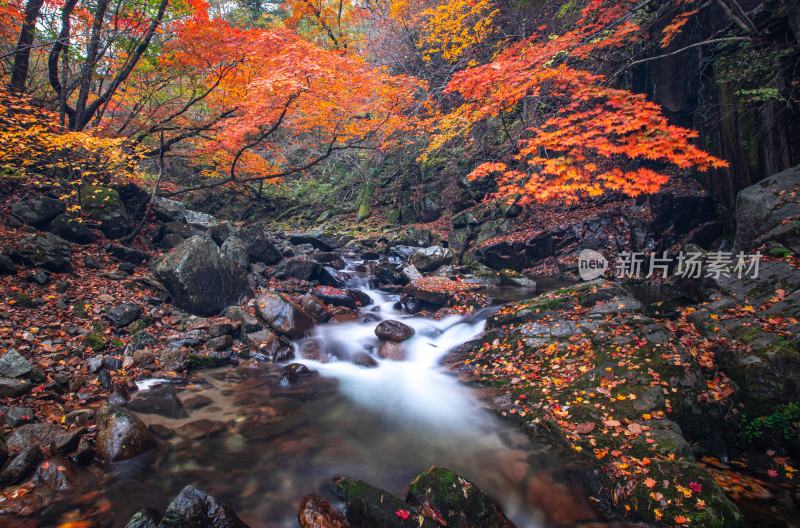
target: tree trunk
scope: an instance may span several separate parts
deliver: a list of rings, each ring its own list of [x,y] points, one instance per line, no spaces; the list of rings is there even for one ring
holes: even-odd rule
[[[34,41],[36,23],[44,0],[28,0],[25,10],[25,17],[21,29],[17,45],[15,49],[13,66],[11,79],[9,85],[12,90],[24,92],[29,66],[30,51]]]

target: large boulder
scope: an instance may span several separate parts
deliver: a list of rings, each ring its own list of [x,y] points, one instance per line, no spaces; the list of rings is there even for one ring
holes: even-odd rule
[[[65,212],[66,208],[65,204],[60,200],[44,196],[39,196],[23,200],[11,206],[11,212],[18,218],[27,224],[37,227],[41,227],[59,215]]]
[[[237,232],[237,236],[244,242],[250,260],[254,262],[260,262],[267,265],[271,265],[279,262],[282,258],[281,252],[269,238],[263,226],[256,224],[243,227]]]
[[[100,223],[100,229],[108,239],[118,239],[127,235],[132,230],[132,224],[124,204],[118,192],[110,188],[97,186],[85,189],[82,196],[81,205],[83,214]]]
[[[129,459],[145,452],[155,447],[156,441],[153,435],[141,419],[131,412],[121,407],[106,403],[97,411],[96,422],[98,430],[95,443],[97,456],[106,462],[114,462]]]
[[[780,229],[785,220],[796,218],[800,215],[800,204],[789,198],[788,193],[800,189],[800,165],[769,177],[741,191],[737,197],[735,215],[737,226],[734,245],[736,251],[745,251],[754,249],[759,238],[776,229]],[[800,226],[796,222],[794,228],[800,235]]]
[[[423,511],[431,509],[439,514],[449,528],[470,528],[476,526],[484,528],[509,528],[514,526],[506,517],[497,501],[483,493],[476,484],[446,468],[434,467],[418,475],[412,483],[405,501]]]
[[[58,236],[50,233],[39,233],[22,238],[17,245],[13,255],[23,264],[30,267],[40,267],[53,272],[70,271],[72,267],[70,262],[71,250],[69,243]]]
[[[425,272],[434,270],[445,264],[449,263],[452,258],[452,254],[449,249],[438,246],[433,246],[421,249],[413,253],[410,258],[410,262],[420,271]]]
[[[303,337],[314,325],[314,319],[298,306],[276,293],[268,292],[255,297],[257,314],[272,328],[279,333],[295,338]]]
[[[228,306],[237,303],[247,290],[247,282],[246,273],[231,260],[223,255],[212,239],[202,236],[193,236],[183,242],[159,260],[155,268],[155,273],[170,293],[174,304],[190,312],[201,315],[209,315],[218,313]]]
[[[84,223],[75,218],[70,217],[67,213],[58,216],[50,222],[47,228],[48,231],[70,242],[78,244],[89,244],[95,241],[96,237],[93,231]]]
[[[220,246],[221,253],[231,260],[243,269],[247,269],[249,262],[249,256],[246,244],[238,236],[229,236]]]
[[[172,500],[158,526],[160,528],[247,528],[246,524],[241,521],[230,507],[201,490],[190,485],[187,486]]]

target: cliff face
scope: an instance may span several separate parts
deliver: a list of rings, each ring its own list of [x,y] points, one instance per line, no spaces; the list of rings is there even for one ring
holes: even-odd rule
[[[702,175],[701,183],[727,211],[726,218],[730,223],[737,193],[744,188],[764,178],[800,163],[800,112],[798,92],[798,66],[800,59],[800,4],[791,0],[757,1],[748,0],[740,3],[755,27],[748,41],[731,41],[720,47],[716,45],[698,46],[686,51],[643,63],[630,73],[630,82],[636,90],[645,92],[666,108],[677,123],[698,130],[704,147],[730,163],[730,168]],[[671,53],[699,42],[725,37],[725,25],[728,21],[721,9],[708,11],[706,16],[665,50],[655,50],[648,58]]]

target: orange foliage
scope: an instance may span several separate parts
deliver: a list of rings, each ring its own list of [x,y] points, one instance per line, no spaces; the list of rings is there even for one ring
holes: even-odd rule
[[[607,87],[607,78],[579,68],[579,63],[599,51],[618,48],[640,30],[624,16],[634,4],[627,0],[590,0],[574,28],[560,35],[545,37],[534,35],[505,49],[490,63],[458,72],[447,85],[446,92],[460,94],[464,103],[438,119],[430,150],[441,148],[454,138],[466,136],[476,124],[503,114],[514,113],[525,98],[538,98],[545,114],[526,128],[510,159],[481,164],[469,175],[473,179],[495,176],[498,186],[497,197],[524,203],[559,199],[568,203],[587,196],[597,196],[609,191],[618,191],[630,196],[657,191],[668,179],[667,168],[707,170],[726,166],[725,162],[710,155],[690,143],[698,136],[695,132],[670,124],[657,105],[647,101],[644,95]]]

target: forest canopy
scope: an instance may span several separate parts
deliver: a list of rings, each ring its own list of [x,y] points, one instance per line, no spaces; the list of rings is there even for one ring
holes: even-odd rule
[[[405,0],[354,2],[346,0],[289,0],[277,3],[249,0],[209,3],[199,0],[3,0],[0,10],[4,74],[1,133],[3,175],[75,186],[122,178],[140,178],[173,166],[172,192],[240,184],[259,195],[265,184],[332,173],[358,172],[368,187],[372,167],[400,157],[423,171],[433,166],[442,174],[456,166],[472,180],[491,179],[490,197],[522,205],[537,202],[571,203],[613,193],[630,196],[657,192],[672,176],[727,168],[725,157],[698,142],[699,134],[635,86],[636,71],[652,62],[679,55],[747,53],[759,49],[781,63],[796,60],[789,45],[762,29],[763,10],[744,10],[735,2],[597,0],[535,3],[511,7],[489,0]],[[740,87],[739,94],[796,103],[796,85],[776,84],[765,74],[762,86]],[[67,148],[81,155],[61,156]]]

